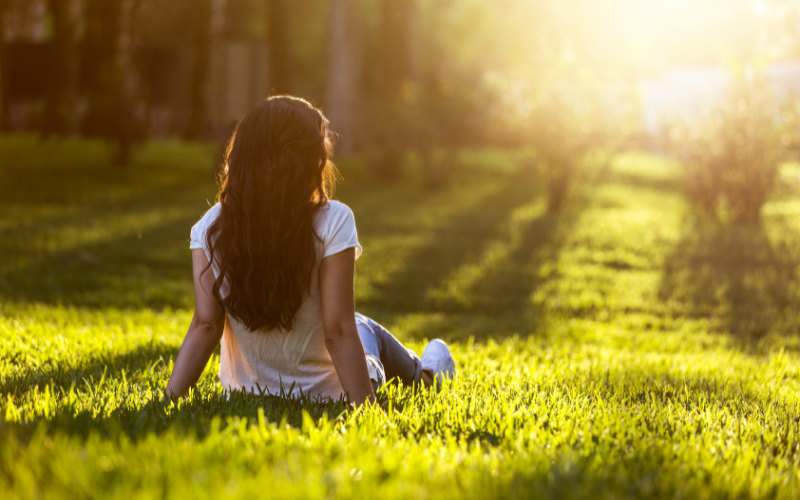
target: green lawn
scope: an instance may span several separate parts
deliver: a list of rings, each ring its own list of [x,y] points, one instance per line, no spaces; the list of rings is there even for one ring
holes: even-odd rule
[[[337,197],[354,209],[364,252],[357,265],[357,306],[418,350],[434,336],[451,342],[460,375],[439,394],[388,388],[380,397],[386,410],[346,411],[342,405],[237,395],[226,401],[216,380],[218,357],[213,359],[196,392],[177,404],[160,398],[190,316],[192,302],[189,229],[215,197],[211,149],[168,143],[148,144],[126,170],[110,166],[102,143],[41,142],[21,136],[0,141],[0,498],[401,498],[800,498],[800,312],[800,185],[797,168],[788,166],[761,228],[730,228],[696,216],[681,196],[677,166],[644,153],[591,158],[564,214],[547,214],[537,179],[518,170],[514,154],[495,151],[463,152],[459,176],[445,191],[425,191],[414,174],[393,186],[373,182],[355,161],[341,163],[345,178]]]

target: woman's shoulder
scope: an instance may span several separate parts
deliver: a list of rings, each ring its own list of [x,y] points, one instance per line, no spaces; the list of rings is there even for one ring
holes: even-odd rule
[[[361,252],[361,247],[358,242],[355,219],[352,211],[346,204],[333,200],[329,200],[326,205],[319,210],[316,222],[316,232],[321,239],[324,247],[323,257],[337,253],[347,248],[355,247],[357,257]]]
[[[330,226],[336,227],[345,224],[354,224],[354,216],[352,210],[345,204],[335,200],[328,200],[326,204],[318,210],[315,222],[318,230],[322,229],[323,231]]]
[[[191,228],[191,248],[199,248],[204,247],[205,235],[209,227],[216,219],[219,215],[220,211],[220,204],[218,203],[209,209],[195,225]]]
[[[203,215],[196,225],[208,227],[214,222],[219,215],[221,208],[220,203],[216,203]]]
[[[352,210],[345,204],[339,201],[335,200],[328,200],[324,206],[320,210],[320,212],[324,212],[328,214],[328,216],[333,215],[352,214]]]

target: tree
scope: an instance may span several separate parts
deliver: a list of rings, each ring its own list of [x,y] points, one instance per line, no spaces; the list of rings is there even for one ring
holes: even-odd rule
[[[4,74],[4,61],[5,23],[5,19],[9,4],[9,0],[0,0],[0,131],[5,130],[6,124],[6,101],[4,91],[5,91]]]
[[[357,0],[338,0],[330,4],[330,16],[328,54],[329,67],[326,106],[326,113],[331,122],[332,128],[341,136],[337,149],[344,153],[352,153],[355,143],[356,104],[358,100],[359,66],[358,19],[357,14],[358,4]]]
[[[121,121],[125,116],[120,116],[123,85],[120,64],[120,42],[121,34],[122,0],[86,0],[86,29],[82,56],[87,95],[88,109],[83,124],[84,134],[116,139],[120,135]]]
[[[209,85],[211,61],[212,37],[212,0],[196,0],[195,7],[195,18],[193,28],[194,62],[192,73],[190,94],[192,113],[186,133],[186,139],[197,140],[207,139],[210,133],[210,93]]]
[[[140,135],[133,111],[133,72],[131,67],[132,19],[139,2],[135,0],[129,3],[125,0],[85,0],[85,31],[82,62],[87,94],[88,110],[83,122],[83,132],[88,135],[112,139],[117,143],[118,149],[114,161],[122,166],[129,162],[135,139]]]
[[[765,73],[757,71],[749,75],[740,70],[732,75],[727,91],[717,106],[708,108],[694,117],[674,120],[668,124],[669,143],[684,163],[688,197],[713,218],[722,215],[733,223],[759,225],[763,207],[775,186],[781,163],[790,158],[800,136],[800,109],[797,102],[782,102],[776,98]]]
[[[289,39],[289,12],[291,0],[267,0],[268,4],[269,42],[270,68],[270,84],[272,92],[279,94],[290,94],[292,87],[292,58]]]
[[[75,135],[78,131],[77,113],[79,64],[77,38],[79,21],[78,16],[78,3],[74,0],[48,0],[48,5],[53,23],[53,45],[56,77],[51,84],[47,100],[46,127],[46,132],[64,135]]]
[[[379,0],[377,31],[365,54],[370,72],[365,75],[366,85],[366,112],[370,127],[364,130],[371,143],[377,146],[378,151],[371,161],[371,169],[376,176],[385,180],[394,180],[402,175],[407,149],[412,146],[416,135],[414,127],[421,124],[415,121],[410,110],[408,91],[415,89],[416,69],[415,52],[412,48],[415,41],[413,36],[418,8],[417,0]]]
[[[86,23],[82,59],[89,107],[84,123],[84,133],[102,135],[108,131],[109,122],[116,122],[112,101],[115,95],[120,93],[121,79],[119,72],[119,53],[121,29],[122,0],[86,0]]]
[[[381,0],[380,11],[378,50],[375,63],[379,69],[380,80],[379,85],[382,91],[390,96],[394,96],[397,92],[400,84],[405,80],[414,78],[416,74],[416,62],[414,58],[415,52],[412,47],[415,42],[413,37],[418,8],[416,0]]]
[[[546,189],[549,211],[558,211],[563,208],[572,187],[580,173],[580,165],[585,156],[593,151],[604,151],[608,156],[628,147],[635,136],[637,123],[641,114],[635,106],[635,89],[624,82],[603,82],[584,74],[584,78],[573,77],[566,80],[541,81],[535,86],[530,112],[527,144],[533,148]]]

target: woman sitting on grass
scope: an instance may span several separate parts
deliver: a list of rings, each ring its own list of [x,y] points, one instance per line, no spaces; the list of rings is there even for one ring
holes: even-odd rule
[[[339,398],[346,392],[356,405],[374,399],[374,390],[393,377],[408,385],[422,383],[427,387],[442,378],[454,376],[454,361],[446,344],[440,340],[429,342],[421,359],[376,322],[354,312],[354,265],[361,252],[353,214],[346,205],[328,199],[335,180],[335,168],[329,161],[332,149],[326,119],[321,112],[300,98],[272,97],[252,109],[238,125],[230,143],[218,201],[191,230],[195,302],[195,312],[166,390],[169,395],[184,395],[198,380],[216,346],[222,341],[219,379],[226,390],[262,391]]]

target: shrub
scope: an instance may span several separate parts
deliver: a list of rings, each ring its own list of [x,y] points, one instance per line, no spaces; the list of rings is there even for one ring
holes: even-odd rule
[[[757,73],[749,75],[733,73],[728,88],[718,105],[703,110],[694,117],[671,120],[668,125],[668,144],[684,163],[686,190],[689,198],[710,215],[743,224],[759,224],[762,209],[775,185],[779,166],[787,157],[798,138],[798,109],[795,103],[782,103],[777,100],[765,75]]]
[[[569,80],[557,80],[539,85],[532,103],[528,131],[528,144],[533,147],[547,194],[548,208],[552,211],[558,211],[563,207],[577,172],[580,160],[592,150],[605,149],[614,152],[628,146],[637,128],[637,105],[630,87],[621,83],[612,85],[594,81],[589,78],[573,78]]]

